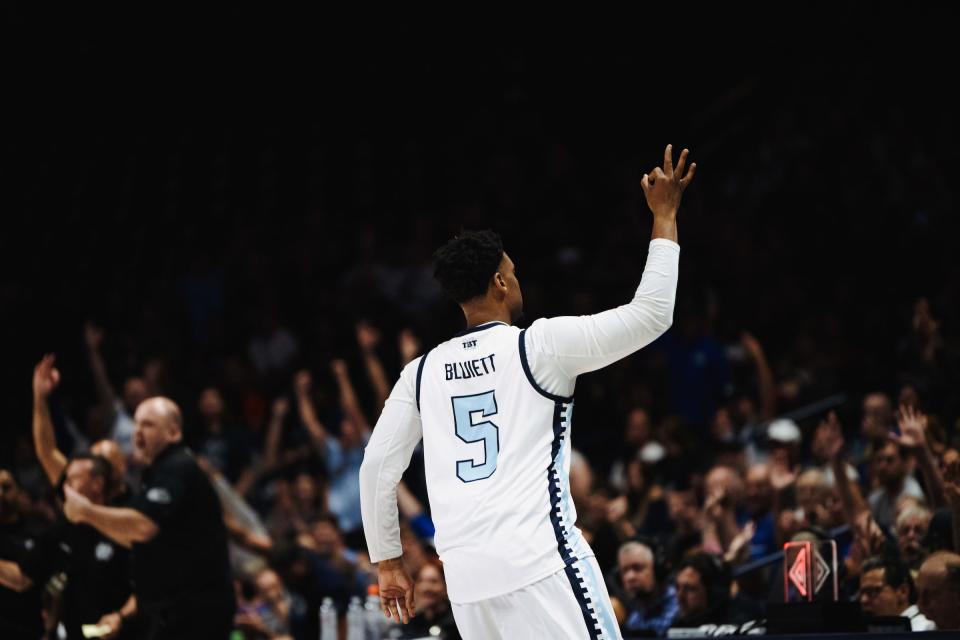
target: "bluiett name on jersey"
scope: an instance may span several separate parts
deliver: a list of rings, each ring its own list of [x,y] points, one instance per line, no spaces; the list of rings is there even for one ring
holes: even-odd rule
[[[453,380],[468,379],[490,374],[496,371],[494,363],[494,353],[481,358],[459,362],[445,363],[446,381]]]

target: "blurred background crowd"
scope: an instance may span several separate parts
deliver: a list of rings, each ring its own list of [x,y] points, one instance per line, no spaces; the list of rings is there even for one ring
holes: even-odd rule
[[[664,634],[669,627],[763,619],[766,602],[782,596],[781,544],[794,539],[837,540],[842,594],[877,615],[899,615],[914,603],[938,624],[959,627],[960,571],[953,556],[934,555],[933,578],[920,569],[931,553],[958,549],[950,514],[959,508],[960,263],[955,248],[956,108],[921,55],[906,56],[844,8],[818,50],[801,37],[733,34],[721,57],[686,55],[686,75],[659,77],[620,27],[597,49],[546,35],[529,44],[446,43],[457,55],[443,56],[409,28],[379,32],[344,63],[331,42],[317,44],[319,97],[281,110],[203,108],[147,119],[142,110],[77,104],[60,119],[30,118],[4,142],[2,168],[14,221],[0,242],[11,265],[0,277],[0,309],[8,354],[0,377],[6,405],[0,452],[0,520],[52,524],[58,512],[56,493],[37,462],[30,426],[30,370],[43,353],[54,351],[64,380],[49,398],[58,447],[68,455],[109,437],[129,456],[133,411],[140,400],[159,393],[175,399],[185,411],[185,437],[213,479],[225,506],[239,604],[236,625],[245,638],[315,638],[325,596],[342,612],[376,580],[363,548],[357,475],[366,439],[403,364],[462,328],[462,317],[432,279],[431,252],[461,228],[494,228],[516,263],[528,317],[593,313],[628,300],[642,272],[650,225],[638,181],[666,142],[690,148],[700,170],[680,213],[681,272],[673,328],[640,354],[578,380],[571,483],[582,529],[598,555],[626,635]],[[433,541],[420,454],[416,453],[400,493],[405,553],[417,581],[418,620],[406,635],[455,634]],[[108,81],[95,69],[109,59],[111,78],[123,78],[133,66],[109,46],[63,31],[56,68],[73,82]],[[281,54],[255,43],[243,59],[260,79],[280,57],[308,56],[311,45],[273,35]],[[171,61],[185,66],[202,50],[210,66],[221,59],[192,31]],[[159,73],[164,59],[127,35],[144,68]]]

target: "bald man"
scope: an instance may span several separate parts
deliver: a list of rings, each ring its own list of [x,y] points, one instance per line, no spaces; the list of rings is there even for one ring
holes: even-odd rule
[[[960,555],[945,551],[932,554],[921,566],[916,581],[916,587],[920,612],[935,623],[938,630],[960,630]]]
[[[168,398],[154,397],[143,401],[136,409],[133,439],[135,457],[144,467],[139,495],[133,496],[129,509],[97,505],[67,486],[64,512],[71,521],[91,525],[120,544],[133,548],[135,591],[138,613],[151,639],[227,638],[230,633],[235,606],[221,505],[208,478],[182,443],[182,417],[179,407]]]

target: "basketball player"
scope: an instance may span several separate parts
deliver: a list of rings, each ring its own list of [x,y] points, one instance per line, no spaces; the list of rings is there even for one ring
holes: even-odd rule
[[[403,566],[397,510],[396,487],[417,443],[423,438],[427,485],[436,531],[435,543],[444,567],[456,623],[464,638],[620,638],[620,634],[595,556],[574,524],[577,518],[569,490],[570,434],[576,376],[607,366],[652,342],[671,326],[678,274],[677,213],[683,191],[694,177],[695,163],[684,173],[688,150],[683,150],[675,168],[669,144],[662,165],[643,177],[642,186],[655,221],[645,270],[632,302],[592,316],[539,319],[524,331],[511,325],[522,313],[522,297],[513,262],[493,232],[464,232],[435,253],[435,277],[465,313],[467,329],[406,366],[393,389],[369,441],[360,473],[362,517],[371,560],[378,563],[381,602],[385,614],[405,623],[414,613],[413,583]]]

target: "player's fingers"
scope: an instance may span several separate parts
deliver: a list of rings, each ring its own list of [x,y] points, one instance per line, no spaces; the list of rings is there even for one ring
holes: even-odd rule
[[[689,152],[688,149],[683,149],[677,162],[673,170],[673,177],[678,180],[682,178],[684,169]]]
[[[388,619],[394,620],[399,623],[400,621],[400,617],[399,613],[395,608],[396,599],[389,595],[389,592],[381,595],[381,607]]]
[[[696,163],[692,163],[689,168],[685,177],[680,180],[681,187],[685,189],[690,183],[692,181],[696,171],[697,166]]]
[[[415,615],[415,601],[414,590],[412,587],[408,589],[406,596],[406,601],[407,609],[411,617]]]
[[[650,186],[649,178],[648,174],[644,174],[641,181],[641,185],[644,192],[646,193],[649,191],[651,184]]]
[[[665,174],[668,176],[671,176],[673,172],[672,145],[668,144],[665,148],[664,155],[663,169]]]
[[[406,621],[404,618],[403,612],[400,605],[400,600],[395,598],[391,598],[391,610],[394,614],[395,619],[397,623],[405,623]]]

